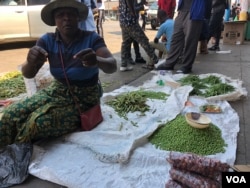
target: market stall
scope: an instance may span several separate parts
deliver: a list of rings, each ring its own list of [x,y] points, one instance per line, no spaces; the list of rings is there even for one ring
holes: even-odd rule
[[[223,83],[227,83],[235,88],[232,92],[212,97],[191,96],[194,86],[188,85],[181,85],[179,81],[184,75],[174,75],[163,72],[154,72],[154,76],[139,87],[125,86],[104,95],[101,104],[104,120],[98,127],[88,132],[76,132],[55,140],[37,143],[34,149],[34,153],[32,161],[29,167],[29,172],[34,176],[69,187],[120,187],[164,187],[166,183],[170,180],[170,174],[171,164],[166,160],[170,155],[171,151],[180,152],[176,149],[170,150],[163,149],[152,143],[150,138],[162,127],[167,127],[178,118],[182,118],[185,113],[190,112],[201,112],[201,106],[208,104],[218,105],[221,109],[221,113],[205,114],[211,119],[212,123],[209,127],[216,127],[216,131],[224,142],[223,151],[205,155],[206,157],[218,160],[229,165],[233,165],[236,157],[237,137],[239,130],[239,116],[227,101],[239,100],[243,97],[248,95],[240,80],[234,80],[221,74],[213,74],[199,75],[200,79],[206,78],[212,75],[219,78]],[[159,94],[166,93],[165,98],[149,97],[146,102],[148,110],[143,112],[137,111],[133,112],[129,111],[121,116],[109,102],[125,94],[137,93],[142,92]],[[192,129],[187,123],[181,126]],[[185,153],[189,151],[194,151],[188,148],[184,148]],[[180,132],[172,140],[184,134]],[[190,145],[184,139],[186,146]]]

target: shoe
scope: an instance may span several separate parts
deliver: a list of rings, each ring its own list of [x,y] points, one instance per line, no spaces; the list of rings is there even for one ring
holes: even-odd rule
[[[207,41],[205,40],[201,40],[200,43],[200,48],[199,51],[200,49],[200,54],[208,54]]]
[[[179,74],[188,74],[192,72],[191,70],[177,70],[176,73]]]
[[[145,61],[141,56],[140,58],[136,58],[135,61],[137,63],[146,63],[146,59]]]
[[[171,66],[169,66],[165,63],[164,63],[160,65],[155,69],[158,70],[173,70],[173,67]]]
[[[219,46],[213,46],[207,49],[210,51],[220,51],[220,50]]]
[[[133,70],[133,67],[131,66],[125,66],[127,67],[121,66],[120,69],[121,72],[129,71]]]
[[[152,62],[155,64],[157,64],[159,60],[158,58]]]
[[[154,70],[155,66],[154,68],[154,65],[153,65],[146,64],[141,67],[149,70]]]
[[[136,64],[135,60],[134,62],[132,58],[131,60],[127,61],[129,64],[135,65]]]

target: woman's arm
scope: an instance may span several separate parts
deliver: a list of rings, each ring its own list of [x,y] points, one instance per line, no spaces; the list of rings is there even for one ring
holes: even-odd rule
[[[21,69],[23,76],[27,78],[31,78],[35,77],[35,76],[39,70],[43,65],[47,59],[47,55],[48,55],[46,51],[40,47],[39,46],[35,46],[31,48],[28,53],[26,62],[22,65]]]

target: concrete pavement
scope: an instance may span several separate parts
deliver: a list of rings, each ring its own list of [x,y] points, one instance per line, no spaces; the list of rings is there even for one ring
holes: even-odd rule
[[[239,79],[243,80],[244,86],[249,92],[250,86],[250,42],[246,41],[240,45],[231,45],[221,44],[221,50],[231,50],[231,54],[219,54],[212,52],[206,55],[197,54],[196,60],[193,67],[193,74],[218,73],[223,74],[234,79]],[[235,164],[250,164],[250,151],[249,147],[250,143],[250,137],[248,136],[250,132],[250,116],[248,115],[250,110],[250,102],[248,98],[249,97],[230,103],[240,117],[240,131],[238,135],[237,152],[236,160]],[[100,77],[101,80],[104,85],[104,91],[107,92],[111,91],[125,84],[137,86],[141,84],[153,75],[147,70],[143,69],[140,64],[134,66],[134,70],[129,72],[122,72],[118,71],[112,75],[108,75],[101,72]],[[121,35],[118,21],[108,21],[103,24],[105,33],[104,37],[109,49],[110,49],[118,61],[118,66],[120,66],[120,57]],[[49,188],[51,187],[58,188],[63,186],[58,185],[45,181],[30,176],[23,184],[12,187],[19,188],[29,188],[33,187],[40,188]],[[157,32],[153,30],[149,30],[150,26],[148,24],[146,32],[149,39],[152,40]],[[148,60],[144,50],[141,48],[142,55]],[[182,65],[177,64],[176,69]]]

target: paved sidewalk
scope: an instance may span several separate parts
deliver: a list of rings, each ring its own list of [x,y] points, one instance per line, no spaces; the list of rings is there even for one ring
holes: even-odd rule
[[[250,42],[245,41],[245,43],[241,45],[221,45],[221,50],[231,50],[231,53],[227,54],[219,54],[212,52],[206,55],[197,54],[196,60],[193,69],[193,74],[218,73],[223,74],[234,79],[242,79],[245,86],[249,92],[250,86]],[[250,143],[250,118],[249,114],[250,108],[250,102],[248,97],[244,99],[230,103],[235,110],[239,114],[240,120],[240,131],[238,137],[237,156],[235,164],[250,164],[250,151],[249,147]],[[142,84],[146,80],[151,78],[152,74],[147,70],[143,69],[141,64],[138,64],[133,71],[127,72],[122,72],[118,71],[112,75],[108,75],[103,73],[100,74],[101,80],[105,86],[104,91],[107,92],[111,91],[125,84],[130,84],[136,86]],[[104,37],[110,49],[118,61],[118,66],[120,66],[120,57],[121,35],[118,22],[113,21],[109,22],[105,22],[103,26],[105,32]],[[32,187],[41,188],[63,187],[62,186],[40,180],[31,176],[23,185],[13,186],[17,188],[34,188]],[[151,41],[154,37],[157,31],[150,30],[148,25],[147,28],[146,33]],[[142,55],[147,59],[145,52],[141,47]],[[177,68],[181,65],[177,65]]]

